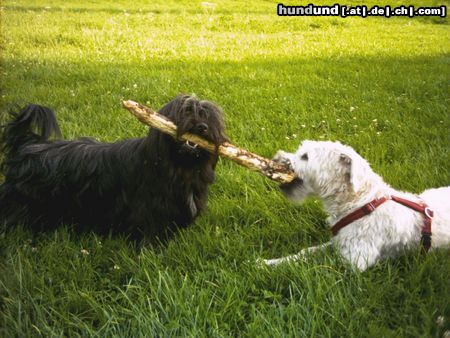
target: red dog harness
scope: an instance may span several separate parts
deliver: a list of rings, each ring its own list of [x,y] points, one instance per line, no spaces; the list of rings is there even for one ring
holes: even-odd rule
[[[386,201],[391,200],[423,214],[424,216],[424,224],[421,232],[422,236],[421,241],[425,251],[428,251],[431,246],[431,237],[432,233],[431,228],[434,212],[424,203],[420,204],[395,196],[388,196],[375,199],[338,221],[331,229],[333,236],[336,236],[341,229],[347,225],[371,213]]]

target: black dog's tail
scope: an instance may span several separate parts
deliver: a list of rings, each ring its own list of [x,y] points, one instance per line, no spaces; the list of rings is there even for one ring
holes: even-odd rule
[[[0,148],[6,156],[8,158],[14,155],[22,145],[44,142],[53,136],[58,138],[62,136],[56,118],[55,113],[50,108],[34,104],[29,104],[18,112],[10,112],[14,119],[2,127],[5,128],[1,139]]]

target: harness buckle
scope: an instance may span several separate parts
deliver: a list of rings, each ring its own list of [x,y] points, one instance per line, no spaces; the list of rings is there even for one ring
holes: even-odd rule
[[[371,213],[376,209],[374,205],[373,206],[372,202],[370,202],[364,206],[363,210],[366,215],[370,214]]]
[[[428,207],[427,206],[424,210],[424,213],[428,218],[433,219],[434,215],[434,214],[433,210]]]

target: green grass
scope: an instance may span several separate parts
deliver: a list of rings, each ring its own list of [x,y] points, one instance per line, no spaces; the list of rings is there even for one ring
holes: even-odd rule
[[[189,1],[71,1],[53,0],[42,6],[42,1],[4,1],[1,5],[1,110],[13,103],[35,102],[55,107],[65,138],[90,135],[106,142],[145,134],[147,130],[119,106],[122,99],[132,99],[158,108],[182,91],[219,103],[225,110],[228,133],[233,142],[270,158],[278,149],[294,150],[302,139],[338,139],[357,149],[387,181],[396,188],[419,193],[426,188],[450,184],[450,130],[448,85],[450,36],[447,19],[433,18],[396,19],[280,18],[275,15],[276,1],[214,1],[215,6]],[[104,238],[91,234],[77,235],[64,227],[50,234],[33,234],[21,228],[0,232],[0,336],[209,336],[440,337],[450,324],[450,267],[448,250],[437,251],[424,256],[415,251],[397,260],[384,261],[363,274],[352,270],[331,251],[316,254],[306,262],[270,270],[257,268],[244,262],[261,257],[272,258],[296,252],[305,247],[327,241],[330,236],[321,205],[312,199],[302,206],[294,206],[284,199],[272,182],[224,160],[219,163],[216,183],[212,186],[208,211],[188,230],[182,231],[166,246],[137,250],[134,244],[120,238]],[[436,325],[438,315],[446,318],[443,328]]]

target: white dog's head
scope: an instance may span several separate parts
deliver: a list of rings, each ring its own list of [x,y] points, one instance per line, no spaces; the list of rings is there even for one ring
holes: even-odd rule
[[[290,183],[280,185],[282,192],[290,199],[299,202],[311,195],[316,195],[324,199],[329,197],[335,198],[339,195],[345,198],[345,194],[350,199],[371,188],[375,175],[367,162],[350,147],[343,145],[339,142],[323,141],[311,141],[307,140],[302,142],[296,153],[287,153],[279,150],[273,160],[290,165],[298,177]]]

